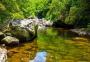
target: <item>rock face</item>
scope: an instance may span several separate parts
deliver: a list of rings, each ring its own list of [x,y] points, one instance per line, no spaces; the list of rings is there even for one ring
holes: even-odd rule
[[[51,26],[52,24],[52,22],[44,20],[45,19],[40,19],[37,18],[33,19],[29,19],[19,20],[15,20],[10,22],[9,26],[11,30],[12,35],[22,41],[28,41],[28,40],[33,38],[33,37],[37,36],[37,31],[40,30],[44,29],[46,26]]]
[[[41,19],[35,18],[34,19],[30,19],[16,20],[10,21],[5,30],[3,32],[5,33],[0,32],[0,40],[2,40],[2,42],[8,44],[15,43],[19,43],[19,41],[22,42],[23,40],[23,42],[32,40],[33,39],[37,36],[37,32],[38,30],[42,30],[45,29],[46,26],[51,26],[52,24],[52,22],[48,21],[44,20],[46,19]],[[15,38],[14,39],[14,37],[15,37]],[[19,39],[19,40],[18,41],[18,39]]]
[[[17,38],[21,41],[27,41],[33,37],[34,35],[34,33],[27,29],[24,29],[16,27],[17,28],[15,28],[12,30],[11,31],[12,35]]]
[[[33,32],[35,29],[34,27],[37,25],[38,25],[38,30],[44,29],[46,26],[52,26],[53,22],[45,20],[46,19],[41,19],[36,18],[32,19],[28,19],[20,20],[11,21],[11,25],[14,26],[18,26],[24,28],[26,28]]]
[[[11,45],[15,44],[19,44],[19,40],[17,38],[9,36],[7,36],[1,40],[2,43],[7,44],[13,44]]]

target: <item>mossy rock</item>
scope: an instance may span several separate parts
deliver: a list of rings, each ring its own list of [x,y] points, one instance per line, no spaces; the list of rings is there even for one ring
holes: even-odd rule
[[[21,41],[27,41],[33,37],[34,35],[34,33],[26,29],[23,29],[19,27],[15,27],[11,32],[13,36],[17,38]]]
[[[7,44],[6,45],[10,44],[14,45],[12,44],[19,44],[19,39],[15,38],[16,37],[7,36],[1,40],[1,43]]]

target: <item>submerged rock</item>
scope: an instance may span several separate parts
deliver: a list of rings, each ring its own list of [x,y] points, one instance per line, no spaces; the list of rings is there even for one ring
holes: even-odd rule
[[[74,41],[78,41],[81,42],[79,41],[84,42],[88,42],[88,39],[86,38],[80,37],[76,37],[72,39]]]
[[[2,43],[7,44],[19,44],[19,40],[17,38],[9,36],[7,36],[1,40]]]

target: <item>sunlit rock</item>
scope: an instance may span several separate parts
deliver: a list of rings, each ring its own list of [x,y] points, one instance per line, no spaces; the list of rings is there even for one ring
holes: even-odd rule
[[[0,48],[0,62],[6,62],[7,58],[7,50],[4,48]]]
[[[19,40],[17,38],[9,36],[7,36],[1,40],[2,43],[9,44],[19,44]]]
[[[46,26],[52,26],[53,22],[45,20],[46,19],[41,19],[36,18],[32,19],[27,19],[19,20],[11,21],[12,26],[18,26],[23,28],[27,28],[31,31],[34,31],[35,28],[34,28],[37,24],[38,26],[38,30],[44,29]]]

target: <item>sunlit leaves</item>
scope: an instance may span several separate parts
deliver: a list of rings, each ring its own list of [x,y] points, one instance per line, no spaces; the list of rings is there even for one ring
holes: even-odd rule
[[[18,13],[11,13],[12,18],[15,19],[23,19],[24,17],[22,14]]]
[[[69,16],[66,17],[65,22],[65,23],[69,24],[73,24],[76,20],[79,13],[78,14],[79,8],[75,7],[71,7],[70,9]]]
[[[6,10],[5,6],[1,3],[0,4],[0,10]]]

